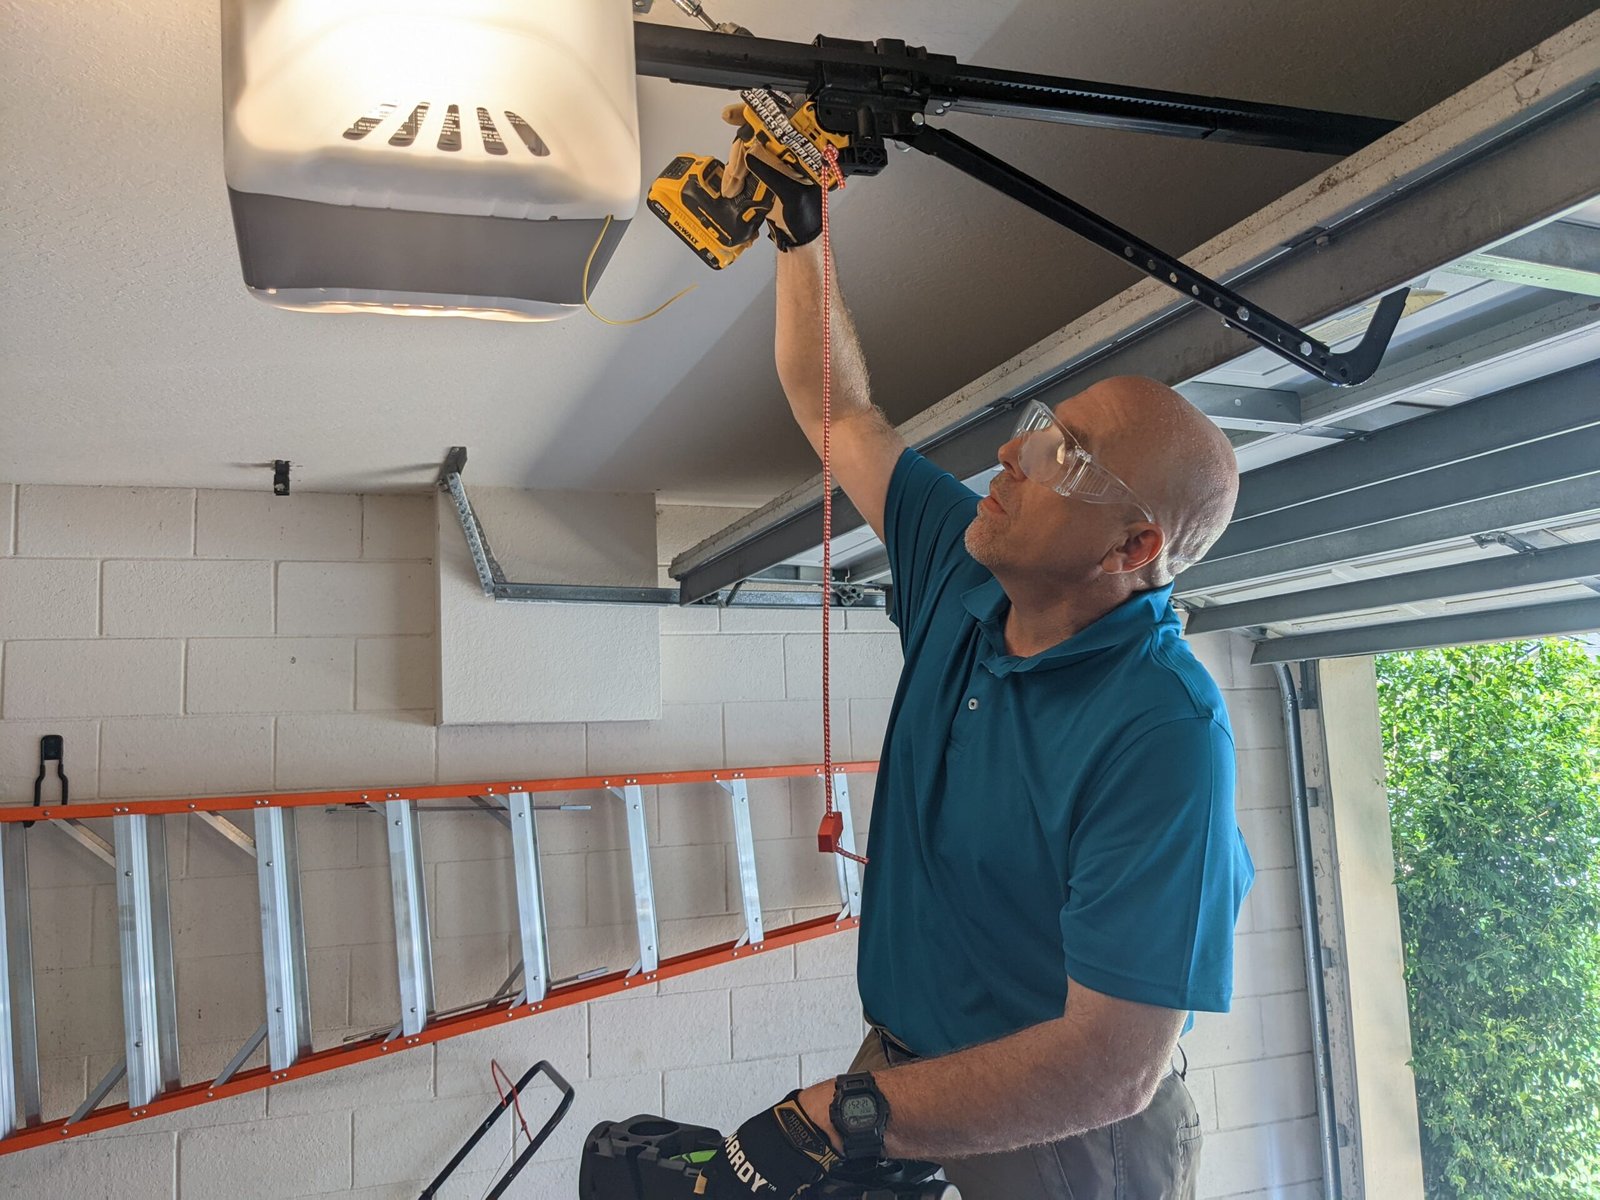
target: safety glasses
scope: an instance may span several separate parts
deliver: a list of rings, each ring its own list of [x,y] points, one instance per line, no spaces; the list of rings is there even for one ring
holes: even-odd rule
[[[1027,478],[1066,496],[1072,496],[1089,503],[1104,504],[1130,503],[1138,509],[1147,521],[1154,521],[1152,513],[1118,477],[1100,464],[1060,422],[1050,408],[1038,401],[1030,401],[1022,409],[1013,437],[1021,443],[1018,456],[1020,469]]]

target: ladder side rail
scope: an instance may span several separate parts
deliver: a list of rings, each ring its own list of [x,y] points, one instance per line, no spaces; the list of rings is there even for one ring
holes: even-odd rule
[[[41,1121],[40,1092],[27,864],[26,826],[18,825],[11,829],[0,825],[0,1138]]]

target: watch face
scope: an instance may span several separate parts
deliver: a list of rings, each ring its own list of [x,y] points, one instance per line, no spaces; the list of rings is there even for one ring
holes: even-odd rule
[[[841,1117],[853,1123],[872,1123],[877,1117],[877,1107],[875,1102],[870,1096],[852,1096],[844,1099],[840,1105]]]

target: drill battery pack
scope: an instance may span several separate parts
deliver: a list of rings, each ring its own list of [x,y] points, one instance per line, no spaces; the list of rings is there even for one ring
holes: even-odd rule
[[[769,189],[751,174],[739,196],[727,199],[721,195],[724,164],[716,158],[678,155],[652,184],[647,195],[647,206],[709,266],[719,271],[735,261],[758,237],[762,223],[774,203]]]
[[[602,1122],[587,1137],[580,1166],[579,1197],[584,1200],[720,1200],[700,1190],[700,1171],[723,1144],[723,1134],[709,1128],[682,1124],[658,1116],[641,1115],[622,1122]],[[939,1170],[935,1164],[919,1162],[889,1162],[855,1170],[843,1169],[813,1190],[815,1195],[831,1200],[960,1200],[959,1192],[951,1184],[931,1178]]]

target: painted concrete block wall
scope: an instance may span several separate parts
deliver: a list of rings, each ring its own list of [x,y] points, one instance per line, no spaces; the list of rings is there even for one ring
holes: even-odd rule
[[[429,497],[295,496],[0,486],[0,727],[0,802],[30,797],[40,733],[64,733],[74,798],[178,794],[811,760],[819,743],[813,614],[695,609],[661,613],[659,715],[640,721],[434,726],[433,626],[418,631],[413,613],[431,588],[436,516]],[[580,1139],[597,1121],[651,1110],[724,1128],[795,1086],[841,1070],[861,1036],[851,937],[838,936],[665,983],[643,994],[566,1009],[390,1059],[0,1161],[0,1196],[282,1197],[306,1195],[413,1196],[492,1103],[491,1057],[515,1072],[546,1056],[578,1087],[575,1109],[511,1194],[560,1200],[572,1194]],[[1286,833],[1287,778],[1269,682],[1226,637],[1199,644],[1230,697],[1241,747],[1241,817],[1260,872],[1241,930],[1238,997],[1232,1015],[1202,1018],[1186,1041],[1192,1085],[1207,1124],[1203,1197],[1311,1197],[1317,1173],[1306,1025]],[[37,827],[30,841],[46,1106],[55,1114],[74,1107],[121,1054],[114,890],[107,868],[58,835]],[[304,810],[300,830],[317,1045],[389,1025],[398,1006],[383,833],[375,817]],[[185,1079],[212,1076],[262,1018],[253,867],[204,825],[168,821]],[[427,816],[423,829],[441,1008],[490,995],[515,960],[511,870],[499,826],[460,813]],[[623,826],[617,808],[590,794],[595,811],[541,816],[556,976],[633,961]],[[664,954],[732,937],[741,923],[725,800],[710,788],[647,795]],[[814,850],[818,788],[778,781],[751,788],[768,924],[835,911],[833,872]],[[838,637],[833,725],[840,757],[875,758],[897,673],[896,636],[880,614],[849,613]],[[194,582],[195,633],[136,587],[108,593],[106,573],[139,580],[167,572]],[[672,508],[661,513],[659,564],[730,514]],[[480,1195],[508,1148],[500,1138],[469,1162],[458,1195]],[[276,625],[307,567],[319,566],[324,608],[300,596],[294,633]],[[399,591],[381,604],[352,605],[379,572]],[[871,777],[851,788],[858,829],[870,818]],[[270,624],[260,628],[261,579],[267,579]],[[529,1118],[548,1111],[549,1092],[530,1097]]]

